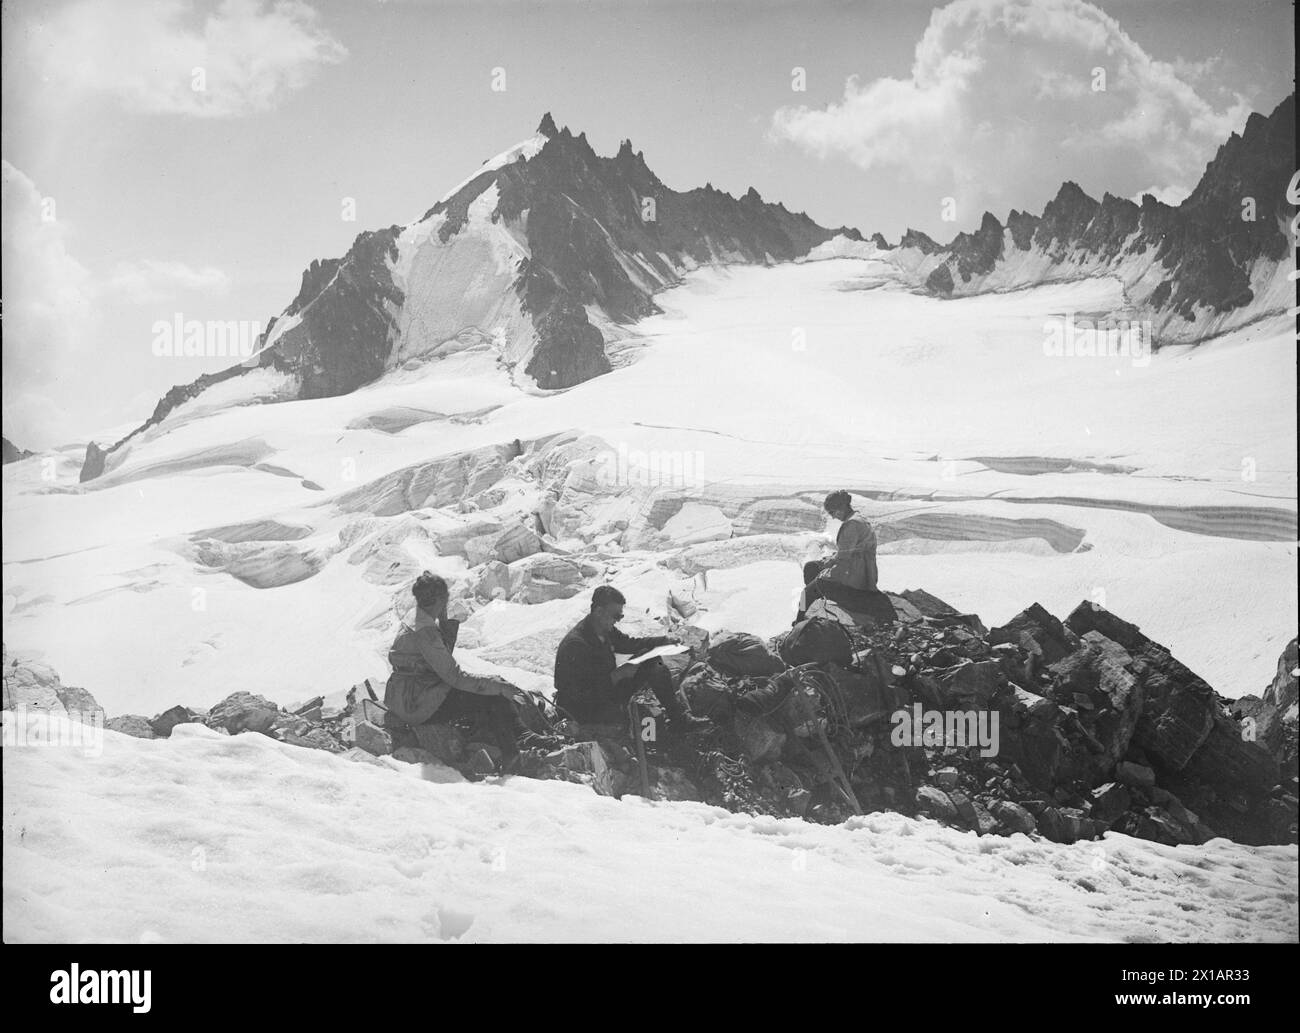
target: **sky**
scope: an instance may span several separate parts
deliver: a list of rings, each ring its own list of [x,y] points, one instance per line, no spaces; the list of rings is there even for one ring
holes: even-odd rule
[[[166,389],[228,364],[223,360],[156,356],[155,323],[182,318],[266,323],[291,301],[311,260],[341,256],[360,231],[413,220],[482,162],[532,134],[545,111],[609,155],[628,137],[665,184],[683,190],[708,183],[739,196],[749,187],[828,226],[848,225],[895,240],[910,225],[943,241],[1013,207],[1038,213],[1067,178],[1095,196],[1152,193],[1175,204],[1191,189],[1222,141],[1254,110],[1269,112],[1294,88],[1293,13],[1288,0],[1000,0],[816,2],[443,2],[420,0],[24,0],[3,3],[3,434],[22,448],[46,448],[140,423]],[[941,218],[948,197],[957,218]]]

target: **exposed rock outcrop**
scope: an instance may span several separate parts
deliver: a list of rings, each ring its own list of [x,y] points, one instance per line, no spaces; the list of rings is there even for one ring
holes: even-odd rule
[[[603,333],[589,319],[589,307],[615,323],[628,323],[658,311],[652,296],[699,265],[714,263],[767,263],[795,259],[838,234],[861,240],[857,230],[824,228],[805,215],[762,200],[753,187],[740,199],[710,186],[680,192],[664,185],[626,139],[612,158],[596,155],[584,135],[558,128],[548,112],[537,129],[541,144],[536,153],[486,169],[428,210],[419,222],[437,221],[437,240],[444,245],[468,231],[473,207],[485,198],[496,198],[485,214],[490,223],[505,226],[527,247],[513,274],[512,287],[535,338],[522,372],[543,389],[567,388],[610,370]],[[299,292],[283,313],[272,319],[249,360],[169,390],[145,424],[101,451],[110,453],[213,385],[256,369],[271,368],[294,377],[296,398],[322,398],[348,393],[382,375],[399,344],[408,299],[422,324],[427,318],[420,298],[406,299],[395,270],[406,259],[398,250],[403,227],[394,226],[360,234],[343,258],[313,261],[303,274]],[[103,472],[103,455],[89,450],[81,479],[89,480]],[[499,326],[463,328],[460,334],[490,339]]]
[[[0,463],[7,464],[27,458],[34,454],[33,452],[19,448],[7,438],[0,438]]]
[[[1255,303],[1257,290],[1264,289],[1280,295],[1264,301],[1270,311],[1284,311],[1291,291],[1279,290],[1287,270],[1278,268],[1290,251],[1285,228],[1293,213],[1285,195],[1295,162],[1295,99],[1293,93],[1268,116],[1252,113],[1240,135],[1234,133],[1219,149],[1191,194],[1175,208],[1145,194],[1140,204],[1106,193],[1099,202],[1068,180],[1038,216],[1012,210],[1005,228],[988,212],[974,233],[960,233],[945,246],[909,229],[899,247],[915,251],[914,270],[929,290],[944,297],[1085,275],[1116,275],[1122,279],[1135,312],[1152,321],[1155,341],[1198,341],[1233,325],[1231,314]]]

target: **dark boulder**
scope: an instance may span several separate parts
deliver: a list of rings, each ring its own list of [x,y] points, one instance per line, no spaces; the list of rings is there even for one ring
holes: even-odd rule
[[[1066,623],[1079,636],[1095,631],[1123,647],[1132,658],[1131,671],[1142,684],[1144,697],[1141,713],[1133,737],[1136,743],[1163,766],[1175,770],[1183,768],[1210,734],[1218,707],[1217,697],[1209,685],[1173,657],[1167,649],[1143,635],[1137,627],[1088,602],[1083,602],[1071,613]]]
[[[177,705],[151,719],[149,725],[155,736],[159,738],[168,738],[176,725],[186,723],[203,723],[204,719],[199,713],[182,705]]]
[[[1035,603],[1015,616],[1004,625],[990,629],[988,636],[989,645],[1010,643],[1037,657],[1040,665],[1049,665],[1063,659],[1077,648],[1077,638],[1054,616],[1039,604]]]

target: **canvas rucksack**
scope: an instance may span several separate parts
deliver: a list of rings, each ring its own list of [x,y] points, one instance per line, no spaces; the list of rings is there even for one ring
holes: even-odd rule
[[[784,669],[786,665],[758,636],[741,632],[729,632],[721,635],[712,641],[708,650],[708,662],[723,673],[744,676],[770,676]]]
[[[809,663],[829,664],[834,663],[844,668],[850,665],[852,657],[852,642],[848,633],[838,622],[819,617],[810,617],[795,624],[779,641],[777,649],[782,659],[791,667]]]

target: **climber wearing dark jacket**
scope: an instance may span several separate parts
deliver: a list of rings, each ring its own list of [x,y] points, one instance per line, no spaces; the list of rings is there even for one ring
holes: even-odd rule
[[[556,706],[578,721],[584,723],[620,723],[625,719],[628,700],[643,686],[649,686],[665,710],[670,728],[675,725],[689,730],[707,722],[688,713],[677,696],[670,670],[657,658],[635,666],[618,667],[615,654],[639,654],[676,641],[672,636],[630,637],[614,626],[623,618],[625,597],[611,586],[599,586],[594,590],[589,614],[564,637],[557,650],[554,674]]]
[[[445,723],[461,717],[472,717],[482,721],[501,750],[504,763],[517,753],[516,738],[526,731],[511,701],[521,690],[503,679],[465,674],[452,655],[458,622],[447,619],[448,587],[443,579],[425,570],[416,580],[412,590],[418,605],[412,620],[401,627],[388,654],[393,670],[385,690],[384,705],[389,715],[388,722],[416,727],[435,720]]]

